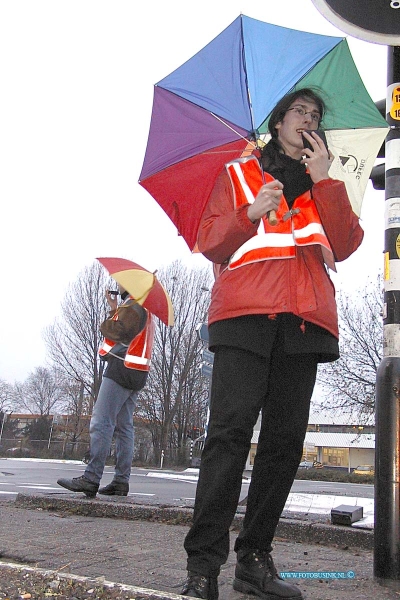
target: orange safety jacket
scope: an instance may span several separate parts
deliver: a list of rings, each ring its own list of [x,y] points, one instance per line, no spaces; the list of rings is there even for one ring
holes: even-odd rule
[[[112,355],[124,361],[124,365],[128,368],[143,371],[149,371],[151,363],[151,356],[154,338],[155,324],[151,313],[146,310],[147,314],[147,318],[146,325],[142,331],[134,338],[126,348],[125,358],[111,352],[113,348],[118,345],[119,349],[124,345],[106,338],[103,341],[98,354],[103,357],[110,353]],[[112,317],[113,321],[118,319],[118,311]]]
[[[291,209],[289,209],[286,199],[282,196],[277,212],[278,224],[273,226],[269,222],[267,216],[262,218],[256,234],[244,243],[230,258],[228,268],[231,270],[250,263],[273,259],[295,258],[296,252],[296,246],[306,246],[316,244],[321,246],[324,261],[330,269],[336,270],[332,250],[324,230],[316,207],[309,190],[296,198]],[[227,163],[226,167],[233,189],[235,209],[244,204],[253,203],[262,185],[275,179],[270,175],[263,172],[256,157],[250,156]]]

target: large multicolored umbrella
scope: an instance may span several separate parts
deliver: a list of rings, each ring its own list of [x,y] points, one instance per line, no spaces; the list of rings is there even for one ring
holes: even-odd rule
[[[157,278],[155,273],[151,272],[132,261],[123,258],[106,257],[97,259],[107,270],[113,279],[123,286],[124,289],[141,305],[163,321],[166,325],[173,326],[174,322],[174,314],[171,300],[167,292]]]
[[[225,163],[250,153],[268,140],[267,129],[269,116],[276,103],[287,93],[298,88],[314,87],[329,107],[321,125],[326,131],[329,146],[335,157],[330,170],[331,176],[345,181],[354,211],[360,214],[363,195],[377,154],[389,129],[365,88],[351,55],[346,39],[304,32],[273,25],[241,15],[211,42],[176,70],[155,85],[153,106],[147,147],[139,182],[155,199],[174,223],[192,251],[195,247],[200,218],[216,179]]]

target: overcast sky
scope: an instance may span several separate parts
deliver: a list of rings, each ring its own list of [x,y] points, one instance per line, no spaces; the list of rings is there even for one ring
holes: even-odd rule
[[[0,34],[1,126],[0,133],[2,232],[0,244],[2,260],[0,378],[11,383],[24,380],[35,367],[45,365],[45,348],[41,332],[60,314],[60,305],[68,286],[98,256],[119,256],[133,260],[152,270],[168,265],[175,259],[181,259],[189,266],[205,266],[206,259],[192,255],[172,224],[149,194],[137,184],[145,151],[152,105],[153,85],[197,52],[241,14],[279,25],[322,34],[344,36],[321,16],[310,0],[246,0],[206,0],[191,2],[178,0],[143,2],[132,0],[9,0],[0,3]],[[375,277],[382,265],[384,230],[384,194],[373,190],[369,183],[361,216],[366,235],[362,248],[345,263],[339,265],[334,280],[337,287],[352,291],[364,286],[369,276]],[[387,47],[349,38],[350,49],[366,86],[374,101],[386,96]]]

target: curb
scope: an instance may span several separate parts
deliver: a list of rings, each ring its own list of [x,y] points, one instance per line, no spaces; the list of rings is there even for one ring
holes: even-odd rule
[[[172,525],[190,525],[192,521],[193,509],[167,506],[142,505],[93,499],[82,499],[66,497],[42,496],[35,496],[18,493],[15,502],[17,507],[55,511],[94,517],[159,522]],[[315,519],[306,521],[301,518],[297,519],[282,517],[279,521],[275,536],[298,542],[319,543],[334,546],[353,546],[368,550],[372,550],[374,546],[374,532],[342,525],[334,525],[320,522],[319,515],[315,515]],[[236,531],[240,530],[244,515],[237,512],[232,524],[231,528]]]
[[[324,523],[299,521],[290,519],[281,518],[278,524],[276,532],[276,536],[297,542],[318,543],[324,544],[330,546],[340,546],[345,547],[349,546],[361,548],[367,550],[373,550],[374,546],[374,535],[373,531],[353,528],[348,526],[334,525]]]
[[[108,590],[117,590],[123,592],[130,592],[135,600],[183,600],[181,595],[155,590],[107,581],[102,578],[95,579],[57,571],[26,566],[17,565],[13,563],[0,562],[0,571],[24,574],[32,573],[46,580],[48,579],[78,582],[87,587],[92,589],[91,593],[95,592],[98,587],[102,592],[105,588]],[[26,597],[22,594],[21,598]]]

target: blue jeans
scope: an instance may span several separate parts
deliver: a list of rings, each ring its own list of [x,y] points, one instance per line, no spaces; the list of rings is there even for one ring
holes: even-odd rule
[[[102,477],[107,457],[109,456],[114,432],[115,432],[116,460],[114,480],[123,483],[128,483],[130,477],[134,446],[133,412],[138,392],[126,389],[105,376],[102,381],[97,399],[95,403],[90,423],[90,460],[85,470],[85,477],[95,483],[99,483]]]

